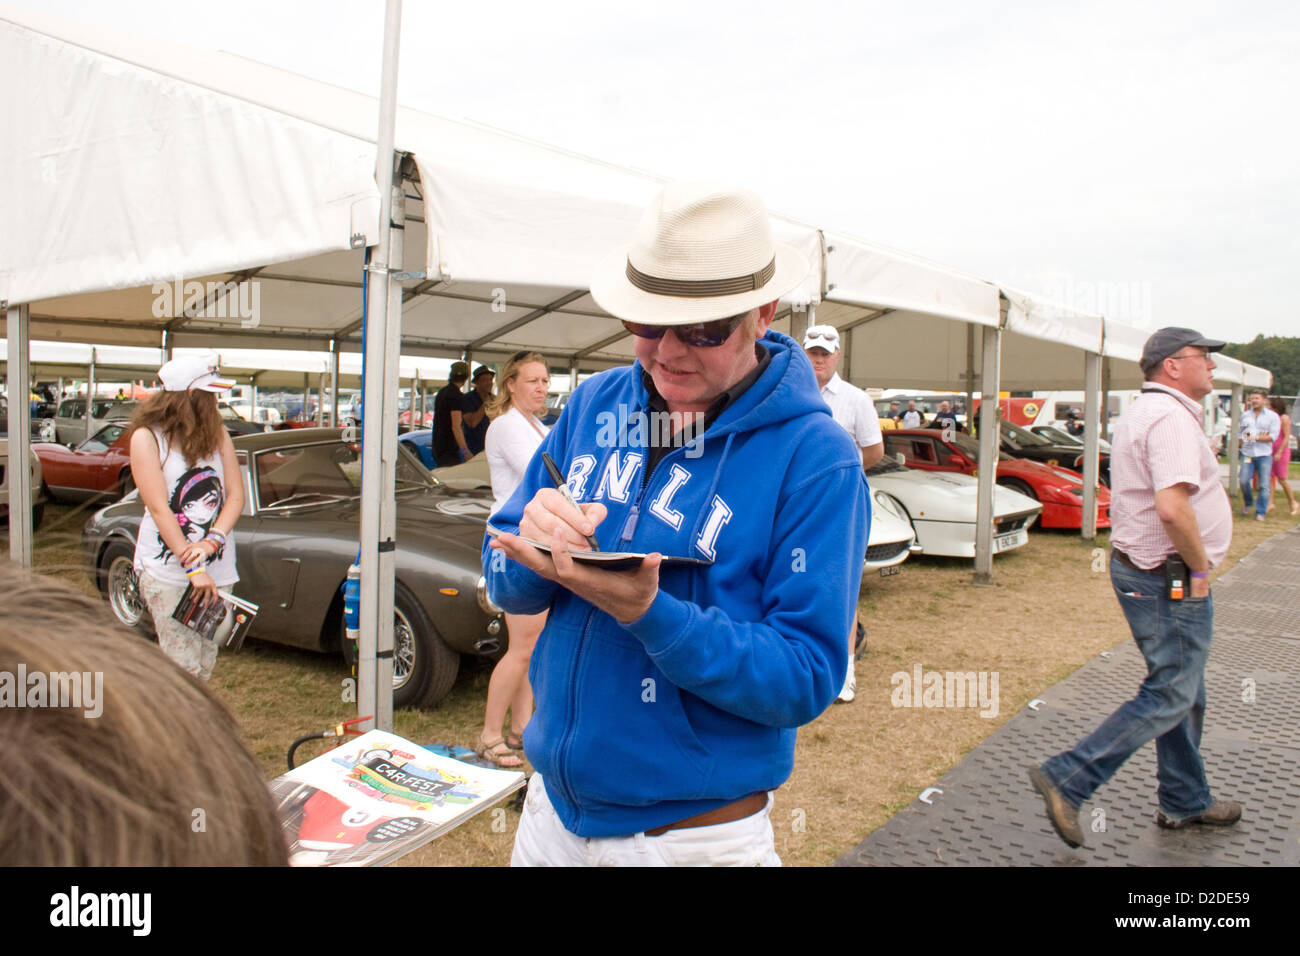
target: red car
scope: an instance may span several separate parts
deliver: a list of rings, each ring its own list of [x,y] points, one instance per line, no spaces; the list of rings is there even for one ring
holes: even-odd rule
[[[57,500],[78,501],[102,495],[121,496],[135,488],[130,471],[129,422],[116,422],[105,426],[73,448],[53,443],[32,443],[31,448],[41,462],[44,483],[51,497]]]
[[[1080,529],[1082,520],[1083,477],[1078,472],[1026,459],[1017,459],[999,452],[996,483],[1041,501],[1043,508],[1039,526],[1046,528]],[[934,429],[884,431],[885,452],[890,455],[902,453],[907,467],[920,470],[960,472],[969,475],[976,475],[978,455],[978,441],[965,433],[953,433],[945,441],[945,432]],[[1110,492],[1105,486],[1099,486],[1097,497],[1098,508],[1097,528],[1109,528]]]

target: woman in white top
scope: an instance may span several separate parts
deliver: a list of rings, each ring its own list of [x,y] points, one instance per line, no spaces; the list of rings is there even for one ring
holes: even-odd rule
[[[499,395],[488,404],[492,420],[486,435],[485,449],[489,465],[495,512],[510,498],[547,431],[537,418],[545,412],[550,375],[545,360],[539,353],[523,351],[512,357],[501,370]],[[507,652],[494,668],[489,684],[483,729],[479,740],[478,753],[503,768],[522,767],[522,734],[533,710],[533,695],[527,678],[530,656],[548,615],[544,612],[532,615],[505,614],[509,640]],[[507,709],[511,716],[509,733],[502,735]]]
[[[210,677],[217,654],[217,640],[207,639],[172,618],[172,613],[191,584],[208,601],[219,601],[218,590],[228,592],[237,581],[233,530],[244,505],[243,486],[232,442],[222,422],[214,393],[227,392],[234,382],[219,378],[218,357],[211,351],[172,359],[158,371],[163,387],[136,410],[130,442],[131,474],[146,509],[138,534],[134,562],[140,593],[152,615],[161,650],[181,667],[205,681]]]

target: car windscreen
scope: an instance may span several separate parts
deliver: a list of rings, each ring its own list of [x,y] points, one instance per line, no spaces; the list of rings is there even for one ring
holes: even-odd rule
[[[263,507],[295,501],[305,502],[312,498],[333,497],[352,498],[360,493],[362,464],[360,443],[338,441],[286,447],[262,451],[256,454],[259,504]],[[414,487],[426,487],[434,483],[431,476],[407,450],[399,448],[395,471],[395,482],[398,490]]]
[[[866,471],[867,475],[892,473],[909,471],[906,467],[900,464],[891,457],[886,456],[880,460]]]
[[[974,462],[979,462],[979,445],[977,440],[965,434],[957,433],[951,436],[951,443],[955,446]],[[1002,452],[998,452],[999,460],[1012,460],[1012,456]]]
[[[109,425],[101,429],[94,435],[87,439],[77,446],[77,450],[93,453],[104,453],[121,435],[127,426],[123,425]]]
[[[1016,445],[1023,447],[1052,445],[1052,443],[1024,429],[1004,420],[1001,424],[1003,437],[1011,439]]]
[[[1071,445],[1076,444],[1083,444],[1079,440],[1065,432],[1050,426],[1039,426],[1034,429],[1034,433],[1054,443]]]

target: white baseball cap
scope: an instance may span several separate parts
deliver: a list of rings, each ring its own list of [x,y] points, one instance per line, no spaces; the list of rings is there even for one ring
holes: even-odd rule
[[[803,349],[807,350],[811,348],[821,348],[830,353],[838,352],[840,347],[838,331],[835,327],[828,325],[810,326],[806,331],[803,342]]]
[[[196,389],[217,393],[226,392],[237,383],[232,380],[220,378],[220,359],[215,351],[206,350],[172,359],[159,369],[158,376],[165,391],[185,391],[191,389]]]

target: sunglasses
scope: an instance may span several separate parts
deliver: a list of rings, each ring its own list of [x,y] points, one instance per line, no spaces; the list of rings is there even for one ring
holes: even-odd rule
[[[671,326],[648,325],[624,320],[622,323],[626,330],[637,337],[648,339],[660,339],[671,329],[680,342],[689,346],[710,348],[719,346],[726,342],[749,313],[745,312],[731,317],[705,322]]]

